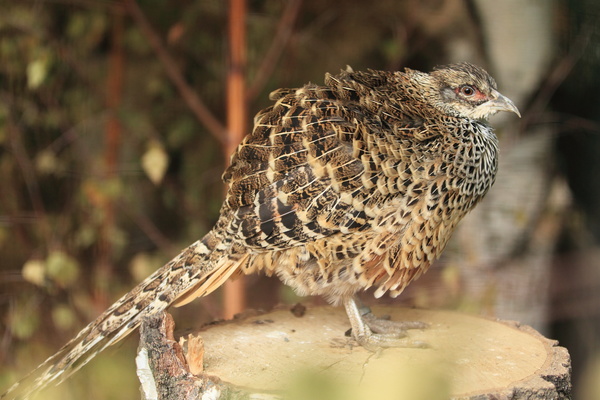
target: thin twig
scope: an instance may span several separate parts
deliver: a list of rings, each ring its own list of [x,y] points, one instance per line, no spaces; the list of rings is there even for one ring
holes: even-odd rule
[[[575,40],[572,45],[569,53],[559,61],[551,71],[544,84],[537,95],[532,102],[528,110],[521,123],[524,132],[527,127],[538,120],[543,110],[545,110],[553,95],[560,85],[564,82],[584,53],[590,41],[592,33],[592,28],[588,26],[582,32]]]
[[[45,237],[47,245],[51,243],[52,233],[40,190],[33,163],[29,156],[21,139],[24,135],[20,131],[14,123],[9,122],[6,126],[8,134],[8,141],[13,155],[22,174],[29,196],[34,213],[39,220],[39,224],[42,234]]]
[[[254,79],[252,84],[248,89],[246,95],[246,99],[250,101],[254,100],[258,94],[263,88],[275,68],[277,62],[281,56],[292,34],[295,21],[299,13],[302,0],[289,0],[287,5],[278,23],[274,37],[270,47],[263,59]]]
[[[164,252],[170,254],[174,254],[179,250],[168,237],[166,237],[147,215],[137,212],[137,208],[130,206],[123,201],[117,200],[116,204],[119,208],[121,212],[130,217],[134,221],[137,226],[152,242],[156,246]]]
[[[226,139],[226,129],[223,125],[213,114],[198,95],[188,84],[185,80],[179,68],[165,47],[160,37],[153,28],[135,0],[127,0],[125,3],[128,12],[139,26],[157,55],[169,78],[176,87],[186,103],[196,117],[220,143],[225,143]]]

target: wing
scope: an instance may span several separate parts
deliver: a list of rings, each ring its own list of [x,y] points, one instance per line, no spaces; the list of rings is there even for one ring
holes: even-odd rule
[[[258,114],[255,119],[253,133],[245,138],[232,158],[231,167],[224,173],[224,179],[229,185],[224,214],[227,219],[229,232],[252,248],[283,249],[342,232],[347,233],[367,228],[369,223],[363,211],[357,211],[353,205],[353,193],[363,190],[362,178],[365,173],[357,121],[360,108],[352,99],[341,99],[331,88],[312,85],[296,90],[281,90],[272,94],[271,98],[276,101],[275,105]]]

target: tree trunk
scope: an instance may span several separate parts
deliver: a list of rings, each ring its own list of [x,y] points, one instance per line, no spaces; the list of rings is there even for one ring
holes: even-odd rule
[[[258,314],[208,326],[199,333],[182,337],[178,344],[172,337],[173,322],[168,314],[153,316],[142,323],[137,372],[142,378],[144,399],[263,399],[304,398],[320,399],[449,399],[570,399],[570,362],[567,350],[540,335],[530,327],[452,312],[380,307],[373,309],[377,315],[389,314],[392,320],[417,320],[431,324],[426,330],[411,330],[408,334],[411,339],[428,344],[428,348],[392,348],[373,353],[359,346],[343,333],[350,327],[346,316],[339,308],[322,307],[309,309],[280,310],[264,314]]]

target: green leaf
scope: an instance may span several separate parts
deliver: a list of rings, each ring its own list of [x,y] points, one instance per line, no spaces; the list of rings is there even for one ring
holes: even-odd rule
[[[47,75],[48,69],[48,63],[47,58],[39,58],[34,60],[27,65],[27,85],[29,89],[35,89],[39,87],[45,80]]]
[[[167,169],[169,160],[168,161],[168,156],[163,146],[157,141],[154,140],[149,143],[148,148],[141,160],[143,170],[152,182],[157,185],[161,182]]]
[[[74,325],[76,321],[75,315],[72,309],[64,305],[59,305],[54,307],[52,311],[52,319],[55,325],[60,329],[64,331],[71,329]]]
[[[43,287],[45,284],[45,277],[46,265],[44,261],[36,259],[31,259],[26,262],[23,266],[22,271],[22,276],[26,281],[38,286]]]
[[[14,311],[10,313],[9,318],[8,326],[10,326],[13,336],[22,340],[30,338],[34,334],[40,324],[38,312],[33,306],[32,302],[27,302],[24,304],[18,304]]]
[[[76,260],[67,254],[61,251],[53,251],[48,257],[46,263],[47,275],[55,281],[60,286],[64,288],[68,287],[75,283],[79,275],[79,266]]]
[[[47,174],[51,174],[57,172],[59,169],[59,161],[56,155],[53,151],[48,149],[44,149],[38,153],[35,159],[36,168],[40,173]]]

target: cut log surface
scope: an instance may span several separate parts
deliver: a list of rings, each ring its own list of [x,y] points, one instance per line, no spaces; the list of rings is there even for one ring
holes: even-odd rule
[[[212,389],[211,399],[237,398],[274,399],[280,398],[367,399],[564,399],[570,398],[570,364],[568,352],[532,329],[513,322],[502,322],[455,312],[419,310],[393,307],[374,307],[373,311],[377,316],[389,315],[393,321],[419,321],[429,323],[429,328],[408,331],[409,339],[427,344],[428,348],[389,348],[374,353],[364,349],[343,334],[350,328],[347,318],[342,309],[322,307],[309,309],[302,313],[280,310],[208,326],[203,331],[179,340],[183,349],[194,349],[187,354],[188,369],[196,373],[203,368],[192,385]],[[198,335],[204,342],[204,357],[199,359]],[[143,329],[141,350],[154,346],[154,339],[145,345]],[[330,395],[321,398],[310,393],[314,389]],[[173,375],[173,370],[152,372],[158,374]]]

